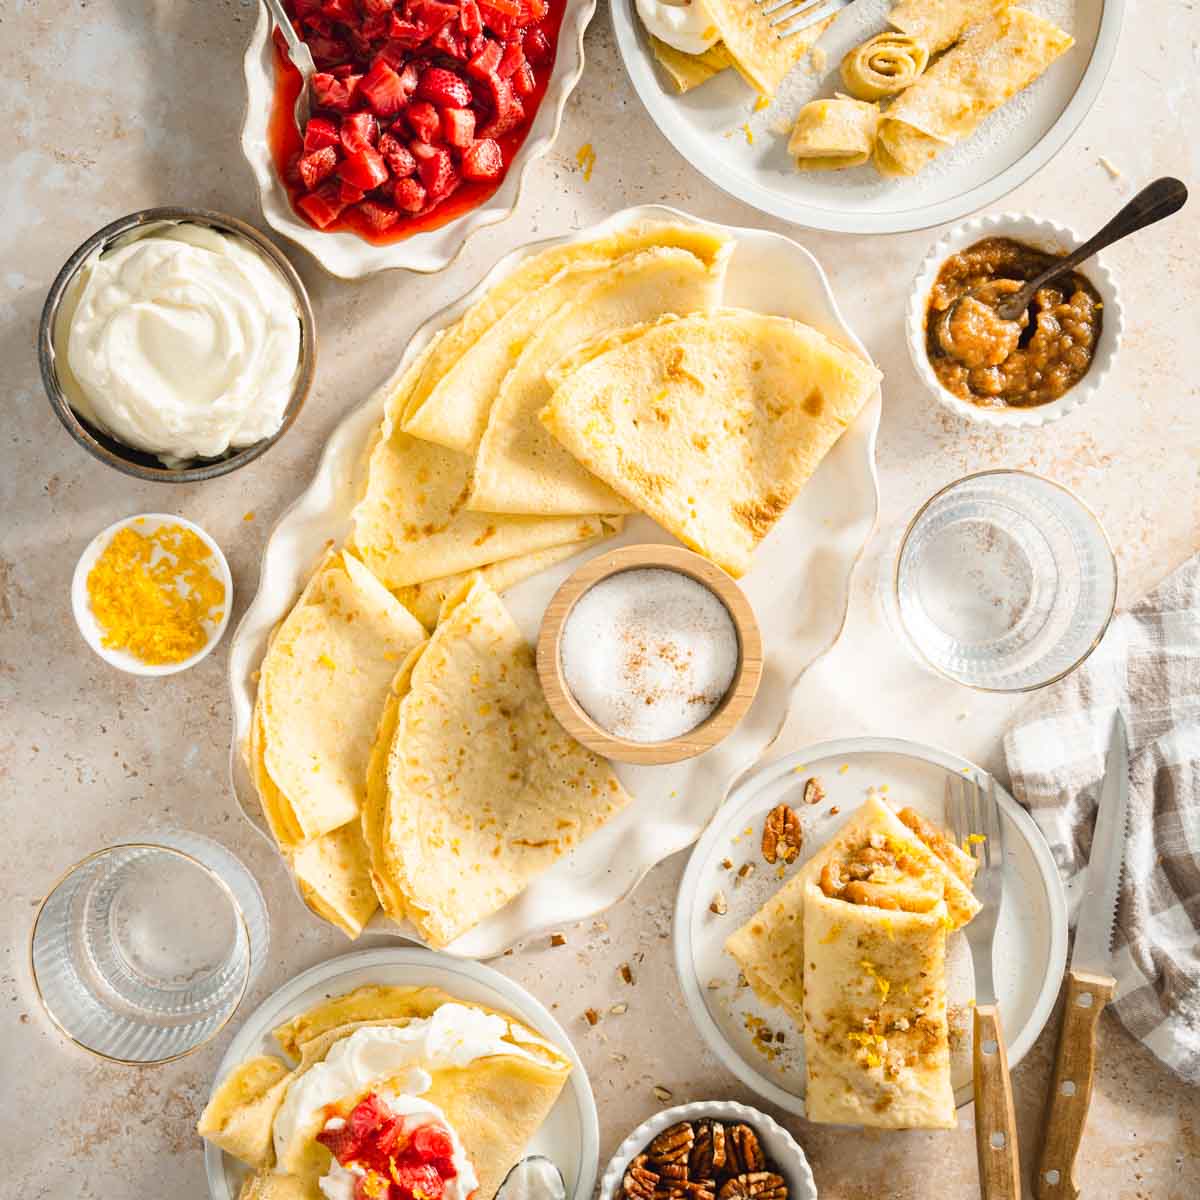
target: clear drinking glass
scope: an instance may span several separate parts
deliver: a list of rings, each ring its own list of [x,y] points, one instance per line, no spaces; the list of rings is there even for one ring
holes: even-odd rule
[[[31,938],[31,964],[38,995],[52,1021],[73,1042],[102,1057],[130,1064],[165,1063],[196,1050],[217,1034],[231,1018],[265,957],[270,930],[262,893],[246,868],[225,847],[192,833],[174,832],[155,836],[155,842],[116,845],[93,853],[68,871],[45,898],[36,915]]]
[[[936,671],[957,682],[985,691],[1017,692],[1038,688],[1061,678],[1083,662],[1100,641],[1114,612],[1117,586],[1116,562],[1109,541],[1097,518],[1072,492],[1057,483],[1027,472],[997,469],[968,476],[937,492],[914,516],[901,540],[894,571],[894,599],[900,623],[917,656]]]

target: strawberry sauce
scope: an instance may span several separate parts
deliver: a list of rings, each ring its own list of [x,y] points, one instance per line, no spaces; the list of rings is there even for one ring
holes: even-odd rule
[[[552,73],[566,0],[291,0],[287,7],[316,61],[311,119],[303,135],[294,125],[293,109],[301,77],[287,58],[281,34],[275,33],[276,84],[269,129],[272,156],[298,215],[318,229],[351,231],[372,243],[385,244],[445,225],[494,195],[527,135]]]

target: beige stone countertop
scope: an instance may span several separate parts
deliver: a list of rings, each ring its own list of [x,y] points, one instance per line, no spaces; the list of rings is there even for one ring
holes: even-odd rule
[[[322,332],[317,386],[295,428],[267,456],[227,479],[171,489],[127,479],[90,459],[51,415],[36,369],[34,332],[47,287],[70,250],[106,221],[141,207],[175,202],[220,209],[261,224],[250,174],[236,146],[243,94],[239,58],[256,16],[253,0],[10,0],[0,5],[0,108],[4,113],[0,359],[5,371],[0,486],[0,758],[5,832],[0,840],[0,1148],[3,1200],[202,1198],[206,1191],[195,1121],[231,1032],[178,1064],[139,1071],[103,1063],[63,1043],[40,1012],[27,969],[27,938],[35,905],[63,868],[95,848],[179,825],[211,835],[241,856],[261,881],[273,917],[271,956],[238,1018],[296,972],[349,947],[302,909],[278,858],[236,811],[227,780],[230,724],[225,645],[186,675],[143,681],[107,668],[80,641],[69,611],[69,582],[77,556],[95,531],[132,512],[168,508],[201,523],[228,552],[241,613],[254,591],[264,536],[310,475],[325,438],[393,365],[415,325],[467,289],[500,254],[531,239],[581,227],[627,205],[663,201],[707,218],[789,231],[714,189],[674,153],[641,109],[621,68],[604,3],[587,37],[588,65],[554,151],[533,169],[518,215],[476,239],[454,268],[430,279],[393,272],[350,285],[327,278],[301,250],[284,245],[311,289]],[[884,501],[880,527],[858,578],[843,643],[804,683],[785,745],[868,732],[933,740],[1001,771],[1000,736],[1012,701],[966,692],[924,675],[892,640],[873,594],[880,549],[925,497],[964,472],[1000,465],[1029,467],[1074,487],[1101,515],[1120,557],[1122,601],[1135,597],[1200,545],[1200,397],[1197,393],[1200,201],[1178,219],[1109,252],[1128,309],[1128,341],[1103,394],[1047,431],[1002,436],[959,425],[927,397],[908,362],[901,331],[904,296],[934,231],[882,238],[791,231],[829,271],[841,307],[886,373],[879,462]],[[587,921],[554,950],[542,938],[495,964],[554,1008],[584,1057],[600,1109],[601,1166],[629,1129],[659,1107],[652,1088],[665,1085],[677,1100],[753,1097],[716,1063],[689,1022],[674,974],[667,932],[685,854],[664,863],[596,929]],[[1067,145],[1039,175],[995,207],[1036,213],[1090,232],[1143,182],[1164,173],[1200,181],[1194,114],[1200,109],[1200,18],[1194,1],[1132,0],[1116,62],[1098,103]],[[1101,1023],[1098,1081],[1080,1170],[1085,1196],[1108,1200],[1195,1200],[1200,1194],[1200,1092],[1183,1087],[1108,1016]],[[966,1200],[978,1194],[971,1110],[953,1133],[853,1133],[785,1120],[807,1150],[824,1200]],[[1027,1166],[1040,1124],[1056,1020],[1014,1075]],[[621,1001],[630,1008],[589,1030],[581,1013]],[[574,154],[587,141],[598,151],[593,177],[585,183]],[[618,980],[618,965],[643,953],[632,988]]]

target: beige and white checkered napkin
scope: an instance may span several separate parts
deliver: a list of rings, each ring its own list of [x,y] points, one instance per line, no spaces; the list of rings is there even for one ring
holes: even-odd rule
[[[1028,808],[1048,840],[1066,884],[1074,918],[1090,848],[1098,793],[1115,708],[1121,707],[1130,740],[1130,827],[1114,944],[1115,1012],[1128,1031],[1185,1080],[1200,1085],[1200,559],[1198,555],[1183,565],[1134,607],[1115,619],[1102,645],[1080,669],[1043,693],[1019,713],[1004,742],[1014,795]]]

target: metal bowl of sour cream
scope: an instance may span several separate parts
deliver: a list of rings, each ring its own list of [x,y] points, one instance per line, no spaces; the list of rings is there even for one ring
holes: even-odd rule
[[[127,475],[146,480],[174,483],[196,482],[228,474],[262,455],[284,435],[299,413],[314,381],[316,358],[316,322],[304,284],[286,257],[258,230],[235,218],[209,210],[175,207],[142,210],[116,220],[92,235],[72,254],[51,286],[42,314],[38,336],[39,365],[51,407],[70,435],[94,457]],[[177,413],[164,418],[164,424],[177,424],[180,455],[165,443],[156,453],[123,442],[80,402],[82,391],[65,359],[71,326],[80,299],[82,273],[116,250],[172,232],[172,227],[193,227],[201,239],[219,234],[237,256],[254,255],[242,261],[250,269],[266,268],[260,279],[277,311],[284,296],[299,323],[294,374],[280,376],[278,368],[270,377],[276,397],[268,413],[246,410],[230,445],[209,455],[195,453],[199,446],[221,441],[232,418],[206,414],[200,424]],[[221,329],[214,330],[213,364],[229,361],[231,372],[237,372],[237,343],[271,325],[258,298],[230,293],[223,298],[240,325],[231,331],[231,345],[221,346]],[[145,353],[152,369],[189,371],[187,356],[176,357],[170,342],[153,332],[154,343]],[[234,379],[233,390],[240,388],[249,405],[259,402],[254,379]],[[144,376],[130,391],[143,398],[154,391]],[[124,319],[129,319],[132,307],[123,293],[115,303]],[[203,349],[205,329],[189,348]],[[192,372],[211,363],[190,363]]]

